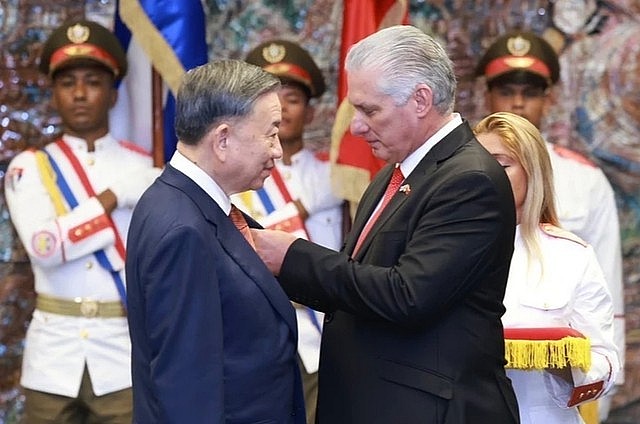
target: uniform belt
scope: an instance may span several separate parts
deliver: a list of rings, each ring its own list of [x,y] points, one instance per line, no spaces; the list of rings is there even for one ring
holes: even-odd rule
[[[76,298],[72,300],[59,298],[41,294],[38,294],[36,300],[36,309],[45,312],[68,316],[84,317],[91,318],[103,318],[126,317],[126,312],[121,302],[117,301],[100,302],[95,300],[84,298]]]

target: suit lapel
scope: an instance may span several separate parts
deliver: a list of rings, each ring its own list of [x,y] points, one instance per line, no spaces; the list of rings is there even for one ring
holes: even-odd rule
[[[196,203],[206,220],[216,227],[216,232],[219,243],[227,253],[259,288],[277,312],[283,317],[293,334],[297,334],[297,327],[295,319],[295,312],[278,282],[228,217],[211,197],[188,177],[167,164],[165,170],[160,178],[168,184],[173,186],[182,191]],[[247,217],[250,225],[256,222]]]
[[[385,191],[393,171],[393,166],[388,165],[381,169],[364,192],[358,207],[356,215],[350,232],[345,245],[345,251],[351,254],[357,242],[359,236],[362,232],[368,220]],[[361,247],[360,251],[364,250]]]
[[[437,169],[437,165],[442,161],[450,157],[462,146],[475,136],[465,120],[462,125],[457,127],[436,144],[418,164],[408,177],[406,177],[404,183],[410,186],[412,191],[422,192],[421,187],[426,184],[430,175]],[[363,195],[360,207],[354,221],[352,232],[345,247],[346,252],[352,253],[358,238],[364,227],[387,187],[393,171],[393,165],[388,165],[379,172]],[[408,197],[411,193],[396,193],[375,223],[354,259],[358,260],[362,258],[376,232],[389,220]]]

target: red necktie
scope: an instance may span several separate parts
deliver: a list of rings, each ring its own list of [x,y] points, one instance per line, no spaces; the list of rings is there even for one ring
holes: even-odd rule
[[[250,230],[249,226],[244,216],[240,210],[236,206],[232,204],[229,216],[236,227],[255,251],[255,246]]]
[[[397,193],[404,179],[404,177],[398,165],[394,170],[385,192],[383,196],[381,204],[369,220],[360,235],[352,254],[352,257],[356,255],[363,242],[376,221],[395,193]]]

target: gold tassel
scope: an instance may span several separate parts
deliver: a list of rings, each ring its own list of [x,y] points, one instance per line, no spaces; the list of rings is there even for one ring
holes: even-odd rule
[[[532,369],[563,368],[569,366],[578,367],[585,371],[589,369],[591,360],[590,343],[588,339],[576,337],[565,337],[558,340],[515,340],[509,339],[505,340],[505,354],[507,362],[506,368],[519,369]]]

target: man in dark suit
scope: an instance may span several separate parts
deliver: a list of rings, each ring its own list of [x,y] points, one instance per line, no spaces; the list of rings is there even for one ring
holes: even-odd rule
[[[395,26],[377,32],[355,45],[347,55],[348,99],[355,108],[350,131],[365,138],[376,156],[390,163],[375,178],[363,195],[343,251],[338,253],[282,232],[252,229],[258,252],[293,300],[327,312],[322,341],[319,377],[318,422],[322,424],[518,423],[517,401],[505,373],[503,330],[500,319],[505,310],[502,303],[512,252],[515,227],[514,201],[508,179],[498,163],[479,145],[467,123],[453,110],[456,85],[453,66],[442,47],[431,38],[412,26]],[[386,195],[388,185],[396,186]]]
[[[230,203],[231,193],[260,188],[283,152],[277,136],[282,111],[278,98],[279,80],[259,67],[240,61],[226,60],[212,62],[189,71],[184,78],[177,97],[175,129],[179,140],[176,151],[163,173],[145,193],[134,211],[129,234],[126,267],[128,294],[128,315],[132,345],[134,423],[281,423],[300,424],[305,422],[304,404],[296,358],[297,333],[294,310],[284,292],[252,248],[250,238],[235,221],[243,221],[247,233],[245,216]]]

